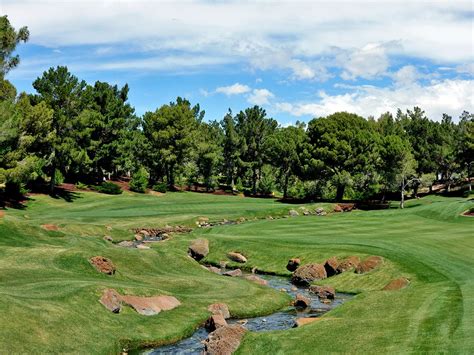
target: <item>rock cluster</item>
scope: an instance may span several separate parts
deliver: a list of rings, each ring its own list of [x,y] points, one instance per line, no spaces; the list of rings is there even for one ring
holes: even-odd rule
[[[98,271],[105,274],[112,275],[115,273],[116,269],[114,265],[111,260],[102,256],[96,256],[89,259],[90,262],[96,269]]]

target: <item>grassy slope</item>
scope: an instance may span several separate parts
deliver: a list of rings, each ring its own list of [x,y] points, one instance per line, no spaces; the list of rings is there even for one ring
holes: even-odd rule
[[[270,221],[260,220],[234,226],[222,226],[182,235],[154,246],[153,250],[130,250],[108,245],[102,239],[103,234],[111,234],[116,239],[130,238],[129,228],[170,224],[192,224],[197,216],[207,216],[214,219],[283,214],[288,207],[269,200],[181,193],[159,197],[130,194],[113,196],[85,193],[71,203],[38,196],[23,210],[9,210],[0,223],[0,311],[0,352],[22,352],[31,351],[101,353],[118,351],[118,341],[169,341],[192,331],[193,327],[205,318],[207,305],[214,301],[226,301],[235,315],[244,316],[271,311],[287,302],[286,296],[241,280],[219,277],[204,270],[186,256],[186,249],[190,239],[203,235],[210,240],[211,251],[207,261],[216,262],[225,258],[225,252],[234,249],[244,252],[249,258],[248,266],[284,274],[287,259],[298,255],[304,262],[321,261],[332,255],[383,255],[387,261],[381,269],[365,275],[343,274],[325,281],[342,290],[361,293],[352,301],[331,312],[324,321],[289,331],[247,335],[240,353],[309,353],[333,351],[352,352],[472,352],[474,348],[474,280],[472,276],[474,251],[473,220],[457,215],[468,206],[467,200],[432,198],[411,202],[405,211],[356,212],[322,217],[300,217]],[[123,292],[138,294],[173,294],[183,302],[182,306],[154,317],[141,317],[129,309],[118,315],[110,314],[96,301],[103,287],[114,287]],[[99,275],[88,265],[87,258],[94,255],[109,256],[120,270],[115,277]],[[377,291],[391,279],[403,275],[410,278],[412,283],[407,289],[393,292]],[[53,223],[62,226],[62,232],[46,232],[37,226],[45,223]]]

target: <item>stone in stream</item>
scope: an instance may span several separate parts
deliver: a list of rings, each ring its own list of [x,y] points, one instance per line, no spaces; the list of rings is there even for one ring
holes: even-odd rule
[[[116,290],[112,289],[108,289],[104,290],[102,295],[100,299],[100,303],[109,310],[114,313],[119,313],[121,309],[121,297]]]
[[[117,244],[117,245],[121,247],[133,247],[134,245],[135,244],[131,241],[123,241]]]
[[[320,320],[320,318],[318,317],[308,317],[306,318],[299,318],[295,321],[295,325],[292,327],[300,327]]]
[[[244,278],[248,280],[264,286],[268,285],[268,281],[263,279],[258,276],[254,275],[248,275],[244,277]]]
[[[95,268],[98,271],[105,274],[112,275],[115,273],[116,269],[114,265],[111,261],[111,260],[102,256],[94,256],[96,257],[92,257],[89,261]]]
[[[225,318],[223,319],[229,319],[230,317],[230,313],[227,305],[223,303],[215,303],[210,305],[209,304],[208,311],[209,311],[214,315],[221,315]]]
[[[308,298],[300,294],[297,294],[294,301],[293,300],[293,305],[297,308],[306,308],[310,306],[311,304],[311,300]]]
[[[369,272],[380,266],[383,262],[383,258],[379,256],[371,256],[365,259],[356,266],[355,272],[359,274],[363,274],[364,273]]]
[[[289,260],[286,267],[288,271],[293,272],[299,267],[301,262],[299,258],[293,258]]]
[[[204,342],[204,354],[215,355],[229,355],[236,351],[239,346],[243,336],[246,332],[246,330],[243,326],[239,325],[227,325],[220,327],[211,333],[210,333],[208,337]]]
[[[126,295],[121,297],[122,302],[128,305],[137,311],[139,314],[148,316],[157,314],[162,311],[170,310],[177,307],[181,304],[175,297],[171,296],[158,296],[146,297]]]
[[[326,271],[327,277],[329,277],[333,276],[337,273],[337,269],[339,265],[339,262],[337,258],[336,257],[332,257],[325,261],[324,266],[324,267]]]
[[[227,252],[227,257],[231,260],[240,263],[245,263],[247,262],[247,258],[243,255],[241,253],[235,252],[229,252],[228,254]]]
[[[192,241],[188,249],[188,254],[193,258],[198,261],[202,259],[208,255],[209,251],[209,244],[208,240],[204,239],[197,239]]]
[[[242,271],[239,269],[234,269],[236,270],[231,270],[223,273],[222,275],[227,276],[234,277],[238,277],[242,276]]]
[[[300,285],[308,285],[314,281],[325,279],[327,276],[326,271],[323,265],[314,263],[312,264],[307,264],[300,267],[294,272],[291,280],[293,284]]]
[[[209,331],[211,332],[219,328],[227,325],[227,323],[224,317],[220,314],[216,314],[209,317],[205,324],[205,328]]]
[[[320,299],[334,299],[335,297],[335,290],[333,287],[329,286],[325,286],[311,285],[309,288],[309,292],[312,293],[316,294],[319,298]]]
[[[338,274],[355,268],[359,265],[360,261],[360,258],[357,256],[349,256],[341,262],[339,264],[336,270]]]
[[[409,281],[409,280],[403,277],[400,278],[396,279],[395,279],[388,283],[382,290],[399,290],[404,288],[408,286],[410,282]]]

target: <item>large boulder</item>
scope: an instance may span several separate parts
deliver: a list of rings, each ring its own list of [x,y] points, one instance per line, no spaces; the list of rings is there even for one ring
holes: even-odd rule
[[[293,300],[293,305],[297,308],[306,308],[310,306],[311,304],[311,300],[308,298],[300,294],[297,294],[294,301]]]
[[[360,261],[360,258],[357,256],[350,256],[346,258],[341,262],[340,262],[337,268],[337,273],[341,273],[346,271],[351,270],[355,268],[359,265]]]
[[[139,314],[148,316],[157,314],[162,311],[170,310],[180,305],[181,303],[175,297],[171,296],[156,296],[150,297],[132,296],[128,295],[126,296],[121,296],[121,300],[126,304],[136,310]]]
[[[89,261],[95,268],[98,271],[105,274],[112,275],[115,273],[116,269],[114,265],[111,261],[111,260],[102,256],[94,256],[96,257],[92,257]]]
[[[289,216],[293,217],[295,216],[299,216],[299,213],[295,210],[291,209],[293,210],[291,210],[288,212]]]
[[[226,320],[224,318],[221,314],[217,314],[215,315],[211,315],[208,319],[205,324],[205,328],[209,331],[211,332],[223,326],[226,326],[227,324]]]
[[[229,252],[228,254],[227,252],[227,257],[231,260],[240,263],[245,263],[247,262],[247,258],[243,255],[241,253],[235,252]]]
[[[294,272],[291,279],[294,284],[301,285],[308,285],[314,281],[324,279],[327,277],[326,271],[323,265],[314,263],[312,264],[307,264],[300,267]]]
[[[316,294],[319,298],[320,299],[334,299],[335,297],[335,290],[333,287],[329,286],[325,286],[311,285],[309,288],[309,292]]]
[[[238,277],[242,276],[242,271],[239,269],[233,269],[235,270],[231,270],[223,273],[222,275],[227,276],[234,277]]]
[[[325,261],[324,266],[325,269],[328,277],[334,276],[337,272],[337,269],[339,265],[339,262],[337,258],[336,257],[332,257]]]
[[[383,258],[379,256],[370,256],[359,263],[355,270],[356,273],[361,274],[369,272],[375,269],[380,266],[383,262]]]
[[[240,325],[228,325],[217,328],[216,330],[209,334],[208,338],[204,342],[204,354],[215,355],[230,355],[235,352],[240,345],[240,343],[246,331],[244,327]]]
[[[227,305],[223,303],[215,303],[210,305],[209,304],[208,311],[209,311],[214,315],[219,314],[223,316],[225,320],[230,318],[230,313]]]
[[[289,260],[286,267],[288,271],[293,272],[299,267],[301,262],[299,258],[293,258]]]
[[[253,275],[249,275],[245,276],[245,280],[246,279],[250,281],[254,282],[263,286],[264,286],[268,285],[268,281],[261,278],[261,277],[251,274]]]
[[[198,261],[202,259],[208,255],[209,251],[209,244],[208,240],[204,239],[196,239],[191,242],[191,244],[188,249],[188,252],[191,257]]]
[[[104,290],[102,295],[100,299],[100,303],[109,310],[114,313],[119,313],[121,309],[121,297],[120,295],[116,290],[112,289],[107,289],[105,290]]]
[[[395,290],[399,290],[404,288],[408,286],[410,282],[409,281],[409,280],[403,277],[401,277],[399,278],[391,281],[381,290],[390,290],[388,291]]]

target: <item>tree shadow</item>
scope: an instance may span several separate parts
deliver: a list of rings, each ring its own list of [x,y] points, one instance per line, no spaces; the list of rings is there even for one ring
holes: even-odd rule
[[[50,194],[51,197],[57,199],[62,199],[67,202],[73,202],[77,199],[82,198],[80,194],[76,192],[60,188],[55,188],[54,193]]]

